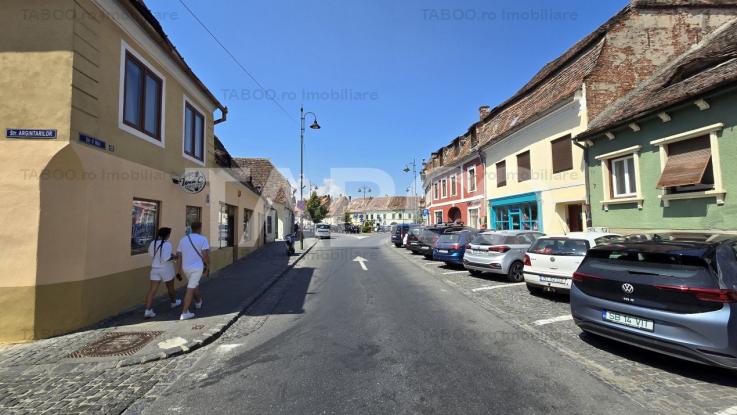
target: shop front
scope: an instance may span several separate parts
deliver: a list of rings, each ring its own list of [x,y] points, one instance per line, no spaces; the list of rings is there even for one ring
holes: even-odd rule
[[[541,202],[539,193],[535,192],[490,200],[489,204],[490,214],[490,229],[495,230],[532,230],[542,232],[543,228]]]

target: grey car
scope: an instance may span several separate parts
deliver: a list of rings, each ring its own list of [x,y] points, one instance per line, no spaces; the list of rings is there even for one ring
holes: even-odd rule
[[[717,234],[662,234],[640,239],[636,242],[614,243],[591,248],[573,277],[570,302],[572,315],[576,324],[584,331],[653,351],[696,362],[733,369],[737,369],[737,326],[733,323],[737,317],[737,237]]]
[[[507,231],[489,231],[478,234],[466,248],[463,263],[464,267],[474,275],[478,275],[487,272],[506,275],[508,280],[514,282],[520,282],[524,280],[523,269],[523,264],[525,253],[533,242],[545,234],[538,232],[515,230]]]

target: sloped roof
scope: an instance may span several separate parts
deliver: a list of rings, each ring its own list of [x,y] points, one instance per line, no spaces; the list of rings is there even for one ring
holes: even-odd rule
[[[381,197],[374,197],[363,199],[362,197],[353,199],[347,207],[347,211],[351,212],[374,211],[379,211],[406,210],[418,208],[420,205],[421,198],[419,197],[415,198],[410,196],[383,196]]]
[[[645,81],[628,94],[616,102],[589,123],[589,128],[579,139],[595,135],[621,124],[642,118],[654,112],[697,97],[725,85],[737,82],[737,18],[712,32],[699,43],[659,70],[649,79]]]
[[[292,191],[291,186],[285,177],[276,168],[269,159],[263,158],[234,158],[235,163],[240,167],[251,180],[254,186],[259,189],[262,196],[270,198],[273,202],[286,205],[290,203]]]
[[[214,137],[215,143],[215,149],[214,153],[216,164],[220,167],[227,170],[231,176],[256,193],[260,192],[255,188],[248,175],[235,161],[219,138],[216,136]]]
[[[349,205],[349,199],[344,196],[339,196],[333,199],[332,199],[329,207],[328,216],[338,216],[343,214],[347,209]]]

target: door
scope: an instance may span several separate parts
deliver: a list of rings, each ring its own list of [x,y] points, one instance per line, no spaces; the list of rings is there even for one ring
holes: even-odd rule
[[[570,232],[579,232],[583,231],[582,214],[582,206],[577,204],[575,205],[567,205],[567,221],[568,227]]]
[[[509,208],[509,229],[514,230],[518,230],[522,229],[521,224],[522,214],[521,209],[517,208]]]

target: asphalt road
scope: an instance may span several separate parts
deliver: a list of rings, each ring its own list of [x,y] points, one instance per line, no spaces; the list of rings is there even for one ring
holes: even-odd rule
[[[212,345],[193,369],[145,410],[149,413],[234,413],[279,414],[354,413],[526,413],[644,413],[640,406],[590,375],[552,349],[511,326],[456,291],[431,277],[421,268],[391,251],[386,234],[363,239],[345,234],[322,242],[294,269],[222,339]],[[353,259],[359,255],[366,259],[366,271]]]

